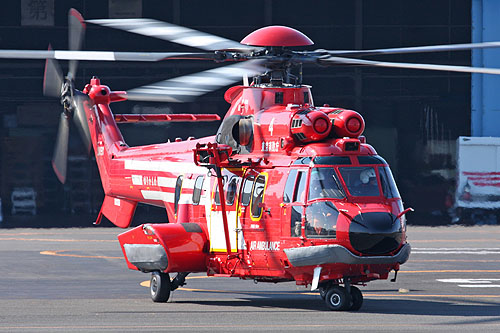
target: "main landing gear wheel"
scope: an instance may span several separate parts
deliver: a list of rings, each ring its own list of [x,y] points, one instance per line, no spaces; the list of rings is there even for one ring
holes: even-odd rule
[[[152,300],[155,302],[167,302],[169,298],[171,290],[171,281],[168,273],[152,272],[150,283],[150,289]]]
[[[351,303],[350,295],[347,293],[345,288],[337,285],[333,285],[335,286],[330,287],[326,293],[325,302],[327,306],[330,310],[336,311],[340,311],[345,310],[349,308]]]
[[[363,303],[363,296],[361,292],[358,287],[352,286],[351,287],[351,305],[349,309],[349,310],[354,311],[358,311],[361,307]]]

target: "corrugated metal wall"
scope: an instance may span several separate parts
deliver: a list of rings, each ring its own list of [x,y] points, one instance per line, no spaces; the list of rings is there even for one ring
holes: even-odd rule
[[[500,100],[499,96],[500,84],[500,77],[495,75],[473,74],[471,85],[471,136],[500,136]],[[492,0],[472,0],[472,41],[476,42],[499,41],[500,39],[500,1]],[[487,67],[500,68],[500,49],[491,49],[487,50],[472,50],[472,62],[474,66],[482,66]]]

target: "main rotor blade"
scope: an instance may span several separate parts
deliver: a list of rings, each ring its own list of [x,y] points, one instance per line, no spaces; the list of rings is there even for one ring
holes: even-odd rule
[[[78,11],[73,8],[71,8],[68,14],[68,43],[70,51],[80,51],[84,37],[85,31],[85,25],[84,20],[82,16]],[[69,65],[68,77],[71,81],[75,77],[77,70],[78,64],[78,60],[70,60]]]
[[[419,53],[434,52],[457,51],[476,49],[493,48],[500,47],[500,42],[495,42],[474,43],[462,44],[437,45],[429,46],[408,47],[396,48],[379,49],[363,50],[317,50],[314,52],[325,52],[331,55],[354,56],[381,55],[379,54],[398,54]]]
[[[46,59],[45,70],[44,74],[43,87],[43,95],[47,96],[59,98],[61,94],[61,88],[63,84],[63,74],[61,69],[56,59]],[[50,45],[49,48],[50,51]]]
[[[357,59],[337,57],[318,58],[318,63],[325,65],[356,65],[378,67],[400,68],[445,71],[490,74],[500,75],[500,69],[494,68],[482,68],[465,66],[443,65],[430,64],[408,63],[386,62]]]
[[[128,91],[124,96],[129,100],[166,102],[188,102],[202,95],[241,80],[244,75],[253,76],[263,72],[267,69],[261,65],[265,62],[261,60],[252,60],[245,62],[213,69],[193,74],[175,78],[136,88]]]
[[[210,51],[221,50],[228,50],[250,52],[256,48],[244,45],[232,40],[180,26],[152,19],[136,18],[138,19],[103,19],[85,20],[88,22],[104,26],[122,30],[134,33],[157,38],[184,45]]]
[[[54,152],[52,160],[52,165],[58,179],[64,184],[66,179],[67,169],[68,139],[69,141],[69,119],[63,112],[60,117],[59,126]]]
[[[216,60],[218,56],[213,53],[181,52],[121,52],[99,51],[70,51],[64,50],[60,51],[56,50],[50,50],[46,51],[42,50],[0,50],[0,59],[46,59],[69,60],[102,61],[128,61],[151,62],[166,60],[188,59],[191,60]]]

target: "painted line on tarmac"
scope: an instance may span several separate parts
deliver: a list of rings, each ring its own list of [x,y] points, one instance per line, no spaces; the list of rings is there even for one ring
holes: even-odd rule
[[[467,288],[500,288],[500,284],[492,284],[493,281],[497,283],[500,279],[496,278],[452,278],[450,279],[437,279],[438,282],[449,283],[457,284],[458,287]]]
[[[439,239],[419,240],[409,240],[410,243],[430,243],[449,242],[497,242],[500,240],[496,239],[488,238],[484,238],[482,239]]]
[[[500,288],[500,285],[458,285],[459,287],[468,288]]]
[[[423,260],[415,259],[416,260],[411,259],[409,260],[413,263],[418,262],[466,262],[472,262],[476,263],[478,262],[483,263],[496,262],[500,262],[500,260],[488,259],[440,259],[421,259]]]
[[[90,330],[94,331],[111,330],[122,330],[126,331],[135,330],[141,331],[145,330],[172,329],[190,329],[190,330],[210,328],[228,330],[228,324],[213,324],[208,323],[201,325],[136,325],[84,325],[52,326],[22,326],[18,325],[14,326],[0,326],[0,331],[25,330],[60,330],[64,331],[73,330]],[[305,324],[236,324],[232,323],[230,327],[232,330],[240,328],[260,329],[293,328],[301,328],[301,331],[309,330],[312,328],[370,328],[374,327],[379,328],[404,328],[411,327],[420,328],[425,327],[436,328],[431,324],[410,324],[406,323],[398,324],[392,324],[388,323],[378,324],[369,323],[365,324],[359,324],[350,322],[345,324],[336,324],[334,323],[320,324],[309,323]],[[498,327],[500,324],[494,323],[489,323],[485,325],[481,325],[481,327]]]
[[[416,248],[412,249],[412,254],[464,254],[479,255],[496,254],[500,254],[500,248],[496,247],[492,248],[471,248],[442,247],[438,248]]]
[[[41,251],[40,254],[45,255],[53,256],[68,257],[84,258],[103,259],[125,259],[122,257],[102,256],[81,255],[66,253],[62,253],[64,252],[68,252],[68,250],[60,250],[58,251]]]
[[[32,241],[53,242],[112,242],[116,244],[117,240],[113,240],[85,239],[61,239],[39,238],[29,238],[9,237],[0,237],[0,241]]]

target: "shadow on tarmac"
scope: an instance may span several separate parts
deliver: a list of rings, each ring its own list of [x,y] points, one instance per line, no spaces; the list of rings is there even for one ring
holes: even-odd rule
[[[433,301],[425,300],[399,299],[365,299],[362,307],[359,311],[351,313],[370,314],[386,314],[432,316],[437,316],[446,317],[450,316],[473,317],[497,317],[487,321],[496,322],[500,322],[500,304],[492,302],[487,302],[459,299],[451,299]],[[312,296],[297,298],[281,297],[245,298],[241,298],[237,301],[233,300],[177,300],[164,304],[162,308],[157,311],[145,311],[144,314],[151,313],[170,313],[219,312],[221,307],[225,307],[224,312],[241,312],[241,307],[246,307],[244,313],[261,312],[260,309],[265,308],[267,312],[282,312],[292,310],[290,309],[299,310],[332,312],[327,308],[323,300],[318,296]],[[176,308],[175,305],[191,305],[189,304],[207,306],[208,308],[201,311],[192,311]],[[127,313],[125,312],[105,312],[108,313]],[[251,310],[252,307],[257,309],[254,311]],[[234,308],[230,311],[226,308]]]

